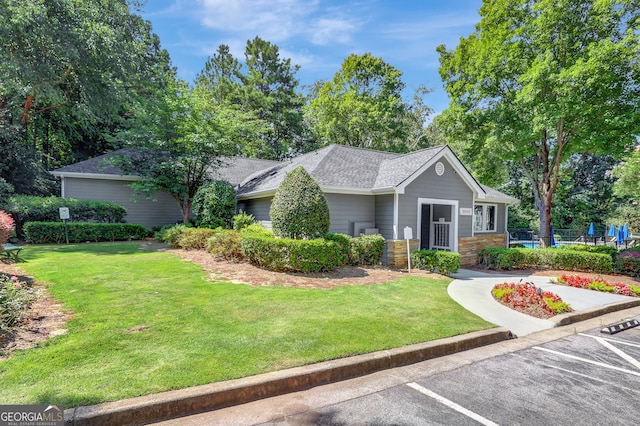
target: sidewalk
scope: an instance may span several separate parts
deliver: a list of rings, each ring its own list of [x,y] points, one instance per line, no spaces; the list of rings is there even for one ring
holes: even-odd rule
[[[576,313],[587,312],[594,310],[604,313],[608,311],[607,307],[614,308],[621,304],[626,307],[625,302],[630,303],[629,307],[640,305],[640,298],[606,293],[576,288],[562,285],[552,284],[549,277],[523,275],[516,272],[509,274],[493,274],[472,270],[460,269],[456,274],[452,274],[454,280],[448,287],[449,296],[466,309],[486,320],[497,325],[508,328],[514,334],[519,337],[554,327],[560,323],[566,324],[572,322],[565,319],[575,317]],[[511,309],[497,302],[491,294],[491,290],[495,284],[507,282],[517,283],[521,281],[526,282],[531,282],[544,290],[555,293],[571,306],[576,312],[559,316],[552,320],[538,319]]]

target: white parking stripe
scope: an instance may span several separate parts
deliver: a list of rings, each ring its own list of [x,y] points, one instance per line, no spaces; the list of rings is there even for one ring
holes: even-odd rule
[[[431,391],[416,383],[409,383],[406,385],[420,392],[425,395],[430,397],[462,414],[463,414],[484,425],[491,426],[498,426],[497,424],[459,405],[454,402],[447,399]]]
[[[601,344],[625,360],[640,370],[640,361],[637,360],[613,345],[601,337],[590,335],[584,334],[580,334],[594,339]]]
[[[607,368],[626,373],[640,377],[640,372],[638,372],[621,368],[599,362],[567,354],[541,347],[536,346],[532,348],[538,350],[547,352],[568,358]]]
[[[628,341],[617,339],[600,337],[600,338],[610,342],[617,343],[622,345],[629,346],[637,348],[640,348],[640,344],[633,343]],[[579,335],[584,336],[591,337],[595,337],[595,336],[587,334],[582,333],[578,333]]]

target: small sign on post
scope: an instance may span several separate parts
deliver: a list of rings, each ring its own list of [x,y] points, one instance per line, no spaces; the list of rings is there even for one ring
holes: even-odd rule
[[[410,240],[413,239],[412,228],[408,226],[407,225],[404,229],[404,238],[406,239],[407,243],[407,256],[408,268],[408,272],[411,273],[411,269],[410,250]]]
[[[65,238],[66,244],[69,244],[68,237],[68,231],[66,222],[70,217],[69,208],[67,207],[60,207],[59,210],[59,215],[61,220],[63,221],[65,230]]]

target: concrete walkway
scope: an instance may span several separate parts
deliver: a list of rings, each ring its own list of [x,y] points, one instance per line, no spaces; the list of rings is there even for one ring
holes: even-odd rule
[[[554,284],[550,282],[551,277],[531,276],[520,274],[516,272],[512,274],[491,274],[473,270],[460,269],[456,274],[451,274],[454,279],[448,287],[448,293],[452,299],[469,311],[494,324],[508,328],[517,336],[521,336],[555,327],[559,322],[535,318],[508,308],[497,302],[491,294],[491,290],[495,284],[507,283],[530,282],[546,291],[550,291],[558,295],[576,311],[582,311],[602,307],[616,303],[637,300],[637,298],[582,289],[561,285]]]

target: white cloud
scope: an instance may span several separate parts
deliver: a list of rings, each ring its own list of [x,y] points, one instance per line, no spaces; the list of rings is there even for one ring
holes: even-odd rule
[[[327,45],[335,42],[343,44],[349,43],[351,41],[353,33],[357,30],[357,26],[355,22],[344,19],[340,19],[320,18],[314,22],[309,32],[311,42],[318,45]]]
[[[244,37],[246,39],[257,35],[271,42],[278,43],[299,38],[304,39],[319,45],[327,45],[333,43],[348,43],[359,27],[358,21],[343,13],[339,7],[324,7],[324,3],[318,0],[197,0],[198,8],[194,13],[205,27]]]

